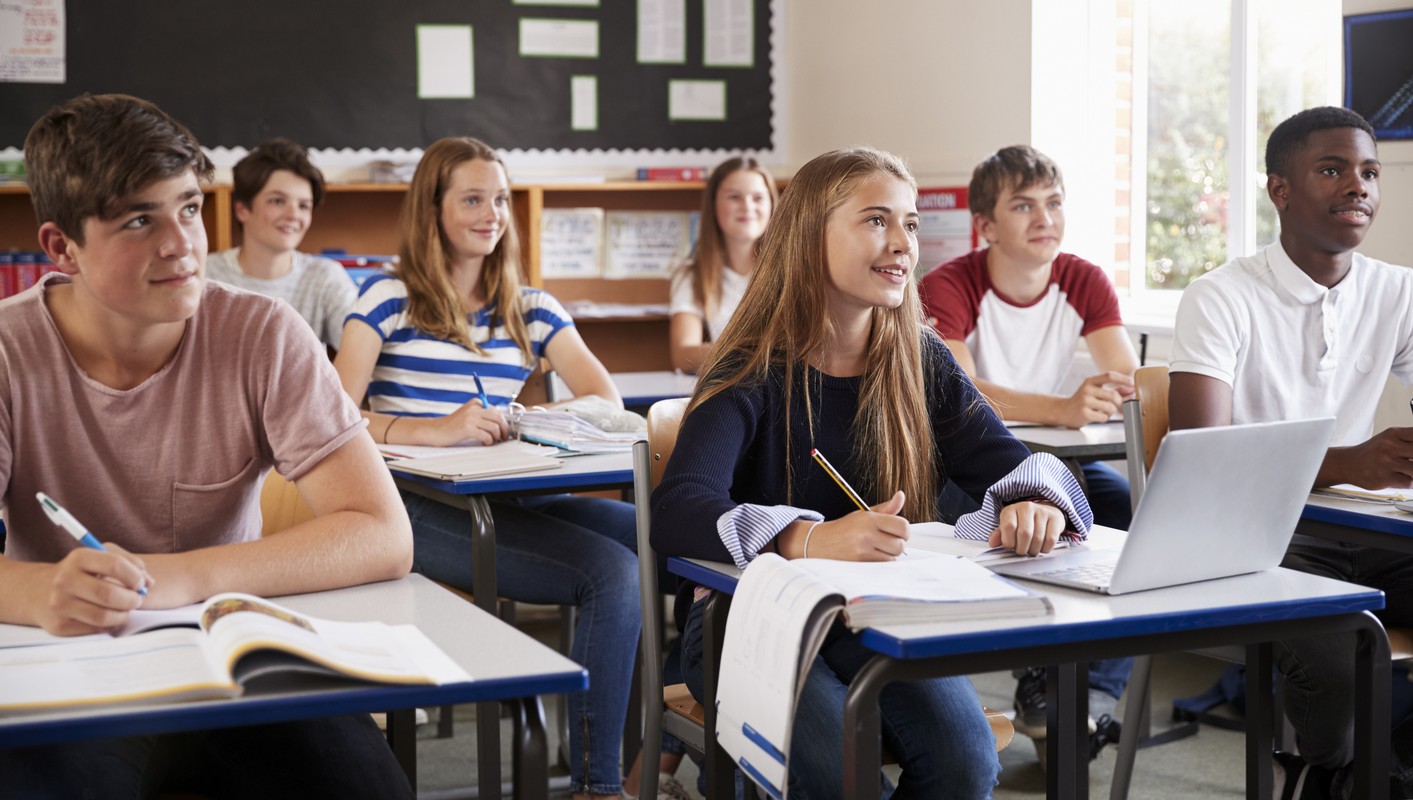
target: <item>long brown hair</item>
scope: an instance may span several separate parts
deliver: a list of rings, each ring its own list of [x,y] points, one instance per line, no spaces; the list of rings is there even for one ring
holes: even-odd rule
[[[760,243],[755,273],[740,306],[706,359],[688,414],[710,398],[740,384],[763,382],[772,368],[784,370],[785,409],[791,409],[797,371],[806,363],[819,363],[835,335],[828,310],[830,285],[825,244],[827,222],[863,179],[882,173],[906,182],[916,191],[916,182],[899,158],[881,151],[859,147],[829,152],[810,161],[792,179]],[[915,286],[909,281],[899,308],[874,308],[857,415],[853,421],[857,471],[865,495],[883,500],[883,493],[901,489],[907,494],[903,515],[914,521],[934,520],[941,479],[937,467],[924,378],[922,310]],[[810,431],[815,429],[809,390],[805,391],[805,409]],[[786,449],[797,448],[789,439],[792,425],[786,425]],[[787,497],[792,478],[787,475]]]
[[[455,168],[468,161],[482,160],[497,164],[505,171],[505,164],[493,148],[473,137],[442,138],[427,148],[415,172],[402,206],[400,261],[394,272],[408,288],[408,316],[413,325],[427,335],[456,342],[478,354],[485,351],[470,338],[468,301],[457,292],[450,278],[448,245],[440,226],[441,204]],[[503,324],[528,365],[534,362],[528,330],[521,314],[522,264],[514,213],[506,214],[506,230],[493,252],[484,258],[480,279],[486,299],[493,309],[490,328]]]
[[[737,156],[722,162],[713,170],[704,189],[700,214],[698,239],[690,256],[678,269],[687,273],[690,277],[694,300],[703,308],[704,319],[711,319],[720,301],[725,240],[716,215],[717,197],[726,178],[739,171],[754,172],[763,179],[769,195],[773,214],[779,198],[775,180],[760,162],[750,156]]]

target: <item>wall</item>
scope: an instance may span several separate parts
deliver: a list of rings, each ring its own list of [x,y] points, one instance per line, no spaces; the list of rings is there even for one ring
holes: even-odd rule
[[[1001,145],[1031,141],[1031,1],[1019,0],[972,3],[957,0],[894,0],[876,4],[847,0],[788,0],[786,4],[787,169],[790,173],[815,156],[830,149],[857,144],[876,146],[904,157],[923,185],[965,185],[975,162]]]

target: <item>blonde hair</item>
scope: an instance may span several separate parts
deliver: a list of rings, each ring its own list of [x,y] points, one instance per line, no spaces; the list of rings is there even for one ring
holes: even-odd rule
[[[881,151],[859,147],[829,152],[810,161],[792,179],[761,241],[754,275],[742,302],[704,364],[688,413],[709,399],[738,385],[762,383],[772,369],[784,370],[785,410],[790,411],[800,365],[820,361],[834,335],[828,310],[830,286],[825,242],[827,221],[867,177],[886,175],[904,181],[916,192],[916,182],[899,158]],[[902,514],[913,521],[934,520],[941,481],[936,462],[925,382],[922,313],[915,285],[909,281],[899,308],[874,308],[857,414],[852,422],[860,488],[865,496],[884,500],[883,493],[901,489],[907,494]],[[815,423],[807,386],[804,410],[812,437]],[[786,423],[786,448],[796,449],[790,438],[794,426]],[[791,496],[792,475],[787,474],[786,495]]]
[[[504,163],[492,147],[473,137],[442,138],[427,148],[415,172],[402,206],[400,260],[394,274],[408,287],[408,318],[417,329],[430,336],[455,342],[481,355],[485,352],[470,336],[468,302],[451,283],[447,241],[441,229],[441,203],[456,168],[469,161],[480,160],[498,164],[509,177]],[[528,329],[521,314],[522,264],[514,213],[506,216],[506,230],[493,252],[486,256],[479,276],[484,294],[493,311],[490,328],[502,325],[520,350],[527,366],[534,360]]]
[[[685,272],[689,275],[694,299],[704,311],[704,319],[711,319],[721,299],[722,287],[723,254],[725,250],[724,236],[716,215],[717,197],[726,178],[739,171],[755,173],[763,179],[770,198],[772,214],[779,200],[779,194],[774,179],[759,161],[749,156],[737,156],[722,162],[712,172],[703,193],[698,239],[690,256],[678,269],[679,273]]]

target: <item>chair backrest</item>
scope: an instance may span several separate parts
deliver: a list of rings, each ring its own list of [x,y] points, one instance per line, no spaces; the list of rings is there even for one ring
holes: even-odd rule
[[[648,415],[648,441],[652,457],[651,488],[655,488],[660,481],[667,462],[673,451],[679,429],[689,401],[687,397],[660,401],[652,405]]]
[[[267,475],[261,489],[262,537],[274,534],[314,518],[314,513],[299,493],[296,485],[272,469]]]
[[[651,524],[650,505],[651,493],[660,480],[666,463],[671,454],[688,400],[683,398],[660,401],[652,405],[648,413],[648,439],[634,443],[633,451],[634,485],[640,577],[640,599],[642,614],[640,678],[644,712],[643,763],[648,766],[642,771],[640,789],[644,797],[656,797],[656,765],[661,746],[661,733],[665,723],[669,731],[700,752],[704,747],[705,731],[674,708],[673,714],[664,715],[662,662],[663,644],[663,610],[658,581],[658,559],[650,541]]]
[[[1169,430],[1168,398],[1169,386],[1168,366],[1144,366],[1134,372],[1135,396],[1124,404],[1126,450],[1132,505],[1135,509],[1145,486],[1147,473],[1151,469],[1162,440]]]

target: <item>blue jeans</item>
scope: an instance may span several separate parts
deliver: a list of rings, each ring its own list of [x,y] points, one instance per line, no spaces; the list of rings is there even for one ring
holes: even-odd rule
[[[880,695],[883,743],[899,760],[903,775],[891,798],[898,800],[913,798],[990,798],[1000,770],[994,738],[970,680],[961,676],[889,684]],[[792,797],[803,800],[840,797],[843,784],[843,704],[849,682],[873,655],[841,627],[835,626],[809,670],[796,712],[790,746],[789,792]],[[689,612],[682,635],[684,679],[699,702],[704,696],[702,621],[704,602],[696,602]]]
[[[523,602],[577,606],[579,610],[570,657],[590,672],[590,690],[568,695],[571,791],[595,794],[621,793],[619,755],[641,622],[637,569],[635,512],[633,506],[614,500],[563,495],[490,502],[496,537],[496,576],[500,595]],[[415,539],[414,569],[431,578],[473,592],[470,519],[467,511],[403,492]]]
[[[214,798],[288,797],[323,798],[412,799],[413,793],[388,744],[367,714],[183,733],[103,739],[0,750],[0,787],[7,798],[145,798],[167,792],[195,792]]]
[[[1122,530],[1129,530],[1132,515],[1130,487],[1127,479],[1105,463],[1096,460],[1080,465],[1087,487],[1086,495],[1094,515],[1094,521],[1098,524]]]

